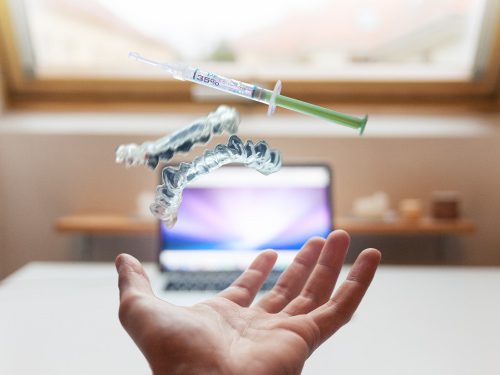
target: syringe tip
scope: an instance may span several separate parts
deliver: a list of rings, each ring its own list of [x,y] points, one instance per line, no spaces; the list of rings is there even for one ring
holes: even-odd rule
[[[153,66],[160,67],[170,72],[171,72],[171,67],[167,64],[157,62],[143,57],[137,52],[129,52],[128,56],[133,60],[148,64]]]
[[[359,135],[362,136],[365,130],[366,124],[368,120],[368,115],[365,115],[362,119],[360,124],[362,125],[359,128]]]
[[[141,59],[139,58],[141,57],[139,53],[135,52],[129,52],[128,57],[137,61],[137,60]]]

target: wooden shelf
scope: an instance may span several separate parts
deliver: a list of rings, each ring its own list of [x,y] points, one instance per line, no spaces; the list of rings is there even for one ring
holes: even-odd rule
[[[412,221],[408,220],[382,221],[375,221],[345,218],[339,218],[334,223],[336,228],[343,229],[352,234],[381,235],[424,235],[459,234],[474,234],[476,230],[474,223],[468,219],[450,220],[437,220],[429,218],[423,218],[419,220]]]
[[[77,234],[81,234],[122,235],[130,234],[135,235],[148,235],[156,233],[158,229],[158,222],[153,218],[141,218],[123,215],[109,214],[76,214],[59,218],[55,224],[56,231],[60,233]]]
[[[464,219],[456,220],[435,220],[427,218],[416,221],[397,220],[388,222],[363,220],[346,218],[337,218],[334,223],[336,228],[343,229],[352,234],[377,235],[418,235],[475,234],[476,228],[472,221]],[[60,233],[95,235],[150,235],[158,232],[158,222],[152,218],[141,218],[123,215],[109,214],[76,214],[59,218],[55,224],[56,231]]]

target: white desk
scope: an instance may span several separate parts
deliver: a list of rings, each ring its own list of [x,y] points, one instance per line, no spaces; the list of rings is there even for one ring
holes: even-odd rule
[[[479,374],[500,374],[500,269],[420,267],[381,267],[370,290],[352,321],[311,356],[304,369],[304,374],[384,374],[438,374],[442,375]],[[141,354],[120,326],[117,316],[118,304],[117,282],[113,264],[31,263],[0,284],[0,374],[149,374],[149,369]],[[189,304],[206,296],[202,294],[162,293],[161,297],[180,304]],[[160,289],[162,277],[152,265],[147,268],[155,287]]]

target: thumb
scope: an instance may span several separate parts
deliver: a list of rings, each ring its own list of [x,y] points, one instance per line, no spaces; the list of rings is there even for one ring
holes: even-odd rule
[[[153,295],[153,293],[149,279],[144,269],[138,260],[130,255],[126,254],[120,254],[115,261],[116,268],[119,276],[118,284],[120,292],[120,299],[122,302],[124,298],[128,296],[139,295]]]

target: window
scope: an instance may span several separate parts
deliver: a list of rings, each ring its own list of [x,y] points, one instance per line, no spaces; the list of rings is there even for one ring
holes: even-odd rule
[[[463,92],[486,94],[493,89],[492,78],[498,77],[498,0],[256,0],[242,3],[230,0],[175,2],[155,0],[3,0],[9,25],[2,21],[9,71],[11,86],[20,91],[44,87],[52,91],[92,92],[93,87],[103,87],[103,82],[117,84],[111,91],[132,93],[136,84],[145,92],[184,92],[179,96],[189,99],[188,85],[175,83],[160,70],[127,59],[128,51],[137,51],[147,57],[168,62],[183,62],[242,80],[272,83],[277,79],[286,81],[291,89],[298,89],[315,96],[338,94],[352,95],[357,94],[376,95],[382,92],[398,92],[397,84],[404,81],[406,89],[429,94],[434,82],[457,84],[448,93],[456,96],[456,88],[469,87]]]

